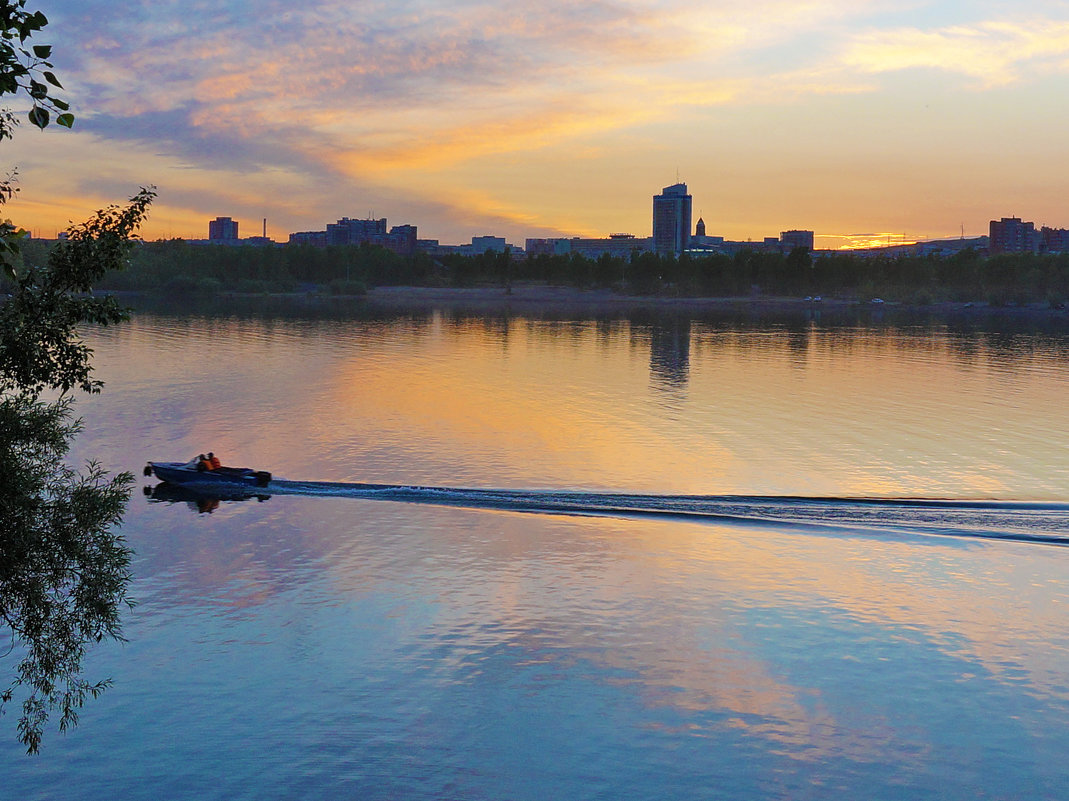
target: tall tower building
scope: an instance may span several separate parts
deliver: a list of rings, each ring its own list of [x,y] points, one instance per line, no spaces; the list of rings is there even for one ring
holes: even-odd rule
[[[678,255],[689,246],[690,239],[692,208],[692,196],[687,193],[686,183],[679,183],[663,189],[662,194],[653,196],[653,245],[655,253]]]
[[[702,237],[706,236],[706,227],[703,219],[704,218],[700,217],[696,224],[695,235],[697,237]]]

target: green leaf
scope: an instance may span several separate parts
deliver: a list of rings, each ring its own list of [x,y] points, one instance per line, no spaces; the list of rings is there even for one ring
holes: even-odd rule
[[[50,84],[59,88],[63,88],[62,85],[51,71],[44,71],[42,74],[46,81]]]
[[[55,98],[51,98],[51,101],[54,106],[55,107],[63,111],[67,111],[70,107],[68,103],[60,99]]]
[[[74,115],[70,113],[65,113],[57,116],[56,121],[57,124],[68,128],[72,128],[74,120]]]
[[[50,118],[49,112],[45,109],[39,106],[34,106],[29,113],[29,119],[31,123],[39,128],[44,129],[49,124]]]
[[[33,48],[34,55],[39,58],[46,59],[50,57],[52,49],[52,45],[34,45]]]

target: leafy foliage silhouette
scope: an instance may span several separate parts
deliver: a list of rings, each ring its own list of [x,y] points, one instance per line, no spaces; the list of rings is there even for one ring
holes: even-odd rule
[[[108,686],[108,680],[91,683],[81,676],[86,646],[107,638],[121,639],[121,610],[131,602],[127,596],[131,551],[115,529],[121,520],[133,478],[127,472],[110,477],[93,461],[81,473],[63,462],[81,425],[73,416],[71,389],[97,393],[103,384],[92,377],[91,351],[78,337],[78,326],[89,323],[107,326],[125,319],[125,313],[112,298],[92,296],[91,291],[103,275],[124,265],[131,241],[156,193],[145,187],[125,207],[109,206],[81,225],[73,226],[41,265],[27,264],[21,255],[26,233],[9,221],[0,222],[0,261],[9,294],[0,301],[0,622],[6,629],[6,643],[0,638],[0,660],[15,657],[14,676],[0,694],[0,712],[17,699],[21,704],[17,736],[31,754],[38,751],[49,715],[58,710],[60,731],[76,723],[80,706]],[[26,0],[0,0],[0,94],[29,98],[28,120],[42,130],[52,121],[69,128],[74,122],[67,103],[52,93],[62,85],[51,71],[51,46],[25,44],[48,23],[42,12],[25,10]],[[19,117],[7,109],[0,111],[0,141],[11,137]],[[0,183],[0,206],[10,200],[15,191],[13,173]]]

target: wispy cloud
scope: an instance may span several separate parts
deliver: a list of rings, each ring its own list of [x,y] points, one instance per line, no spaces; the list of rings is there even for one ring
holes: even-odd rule
[[[1013,22],[993,21],[970,26],[955,26],[934,30],[910,28],[870,32],[856,37],[845,50],[842,60],[845,65],[870,74],[917,68],[931,68],[964,75],[976,79],[977,88],[988,88],[1015,83],[1030,77],[1054,72],[1069,73],[1069,21],[1044,19]]]
[[[574,114],[611,128],[643,115],[621,108],[655,105],[660,113],[673,103],[724,102],[722,85],[703,95],[716,76],[748,81],[744,66],[724,66],[731,54],[771,46],[796,33],[801,19],[811,26],[859,5],[833,0],[807,3],[767,2],[758,9],[724,1],[699,8],[674,0],[670,2],[458,2],[447,5],[419,0],[389,4],[316,0],[297,7],[268,0],[203,4],[133,3],[118,17],[113,6],[91,1],[65,4],[71,28],[88,31],[71,68],[93,114],[125,119],[128,135],[161,136],[153,115],[180,109],[195,128],[262,138],[265,132],[304,130],[306,142],[324,136],[319,148],[345,134],[353,143],[373,139],[390,151],[413,141],[414,126],[404,124],[411,115],[464,116],[471,120],[522,120],[544,113],[557,117],[562,95],[574,106]],[[482,136],[483,145],[496,153],[507,139]],[[422,125],[419,131],[428,142],[440,139],[434,126]]]
[[[184,157],[230,150],[232,159],[256,162],[265,149],[287,162],[300,162],[333,150],[346,155],[339,164],[372,163],[358,155],[379,149],[382,163],[421,162],[431,150],[443,159],[459,153],[462,138],[473,152],[531,145],[538,132],[560,134],[560,94],[569,95],[574,128],[588,128],[599,115],[595,110],[599,74],[624,63],[657,63],[677,58],[675,50],[660,47],[664,35],[682,43],[687,34],[625,3],[461,3],[445,6],[424,2],[353,5],[322,0],[295,8],[274,3],[223,3],[211,9],[182,9],[190,28],[173,25],[179,9],[173,4],[135,4],[127,17],[102,16],[99,2],[83,4],[69,24],[94,31],[74,53],[75,94],[84,96],[90,111],[85,116],[91,131],[164,143],[171,139]],[[252,148],[236,146],[241,141],[260,143]]]

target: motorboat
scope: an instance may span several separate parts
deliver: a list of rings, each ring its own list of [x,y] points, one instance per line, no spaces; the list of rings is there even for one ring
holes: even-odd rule
[[[146,476],[153,475],[167,483],[203,487],[215,486],[220,487],[267,487],[271,480],[271,472],[259,471],[243,467],[221,467],[210,470],[202,470],[187,463],[161,462],[148,462],[144,470]]]

